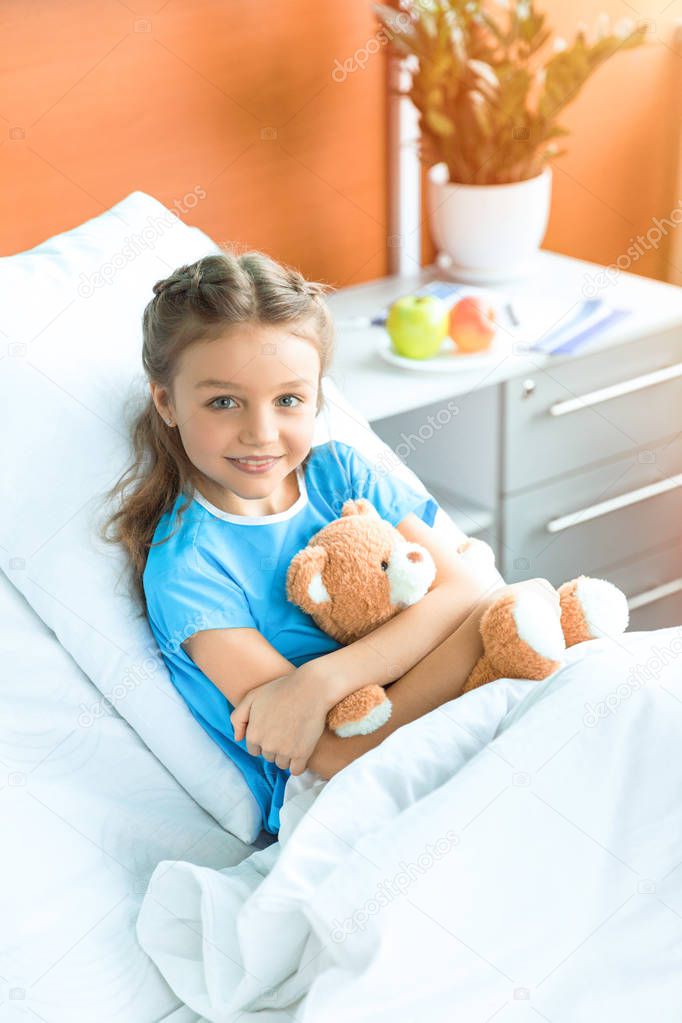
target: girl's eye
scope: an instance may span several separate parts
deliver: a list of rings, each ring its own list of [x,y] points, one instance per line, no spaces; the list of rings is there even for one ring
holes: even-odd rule
[[[219,409],[223,409],[227,406],[218,406],[214,403],[222,401],[233,401],[232,397],[227,397],[223,396],[213,400],[209,403],[209,407]]]
[[[209,402],[209,407],[218,410],[230,409],[225,405],[217,405],[216,402],[229,402],[235,400],[230,396],[221,396]],[[287,395],[282,395],[283,398],[293,398],[295,402],[300,402],[303,400],[292,394]],[[282,407],[289,408],[294,408],[298,406],[289,404]]]

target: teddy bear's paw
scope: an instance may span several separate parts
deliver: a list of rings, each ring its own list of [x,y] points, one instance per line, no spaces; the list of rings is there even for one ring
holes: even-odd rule
[[[540,593],[516,590],[502,596],[485,611],[481,619],[480,629],[485,655],[489,662],[485,680],[507,677],[541,680],[549,676],[559,667],[565,656],[565,639],[561,628],[559,603],[557,597],[556,606]]]
[[[487,542],[483,541],[476,537],[469,537],[460,543],[455,550],[467,561],[471,560],[475,561],[480,558],[484,559],[490,564],[495,565],[495,555],[493,549]]]
[[[547,661],[556,662],[562,660],[566,646],[559,617],[548,603],[546,599],[533,593],[523,592],[516,596],[513,613],[518,638],[528,645],[534,652]]]
[[[368,734],[377,730],[391,717],[392,705],[383,688],[377,685],[369,685],[342,699],[327,715],[327,726],[340,737]]]
[[[562,585],[559,589],[562,612],[561,622],[567,646],[593,639],[620,635],[626,631],[629,621],[629,610],[625,594],[613,584],[603,579],[581,576]]]

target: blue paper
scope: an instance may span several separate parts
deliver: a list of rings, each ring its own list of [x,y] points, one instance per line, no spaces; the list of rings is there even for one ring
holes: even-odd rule
[[[615,309],[603,319],[571,338],[567,340],[561,345],[553,350],[550,354],[557,355],[562,355],[571,354],[591,340],[604,328],[608,326],[612,326],[626,317],[630,314],[630,310],[626,309]]]

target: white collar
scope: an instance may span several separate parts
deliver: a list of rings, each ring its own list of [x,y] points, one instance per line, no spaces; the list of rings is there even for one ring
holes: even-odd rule
[[[304,472],[299,464],[295,469],[299,490],[299,496],[293,505],[282,512],[261,516],[245,516],[225,512],[210,502],[198,490],[194,489],[193,498],[208,511],[220,519],[242,525],[253,525],[270,524],[285,520],[297,514],[308,502],[308,496]]]

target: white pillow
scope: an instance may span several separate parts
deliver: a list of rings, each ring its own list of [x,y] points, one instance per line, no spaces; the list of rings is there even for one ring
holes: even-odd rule
[[[9,334],[6,357],[0,361],[0,433],[5,439],[2,460],[4,492],[0,507],[1,567],[85,673],[199,805],[242,841],[252,843],[260,831],[260,810],[239,769],[203,731],[172,684],[147,622],[125,587],[124,550],[103,544],[95,533],[102,516],[101,498],[130,461],[125,403],[143,380],[141,361],[141,317],[155,282],[183,264],[220,250],[202,231],[187,226],[153,197],[137,191],[100,216],[29,251],[0,259],[0,293],[3,297],[3,329]],[[108,711],[102,698],[83,708],[74,728]]]
[[[9,334],[6,357],[0,360],[0,433],[5,439],[2,468],[5,491],[0,506],[0,540],[3,570],[92,681],[194,799],[228,830],[249,844],[260,832],[260,811],[240,771],[200,727],[171,682],[151,631],[124,583],[125,552],[101,542],[96,533],[103,516],[101,498],[130,462],[128,423],[136,400],[145,400],[148,391],[141,363],[141,318],[155,282],[179,266],[220,250],[202,231],[188,227],[153,197],[136,191],[103,214],[24,253],[0,259],[0,293],[3,297],[4,330]],[[327,376],[322,385],[329,409],[316,422],[314,445],[334,437],[358,448],[365,456],[425,492],[423,484],[388,448]],[[83,710],[83,716],[106,712],[102,700]]]

